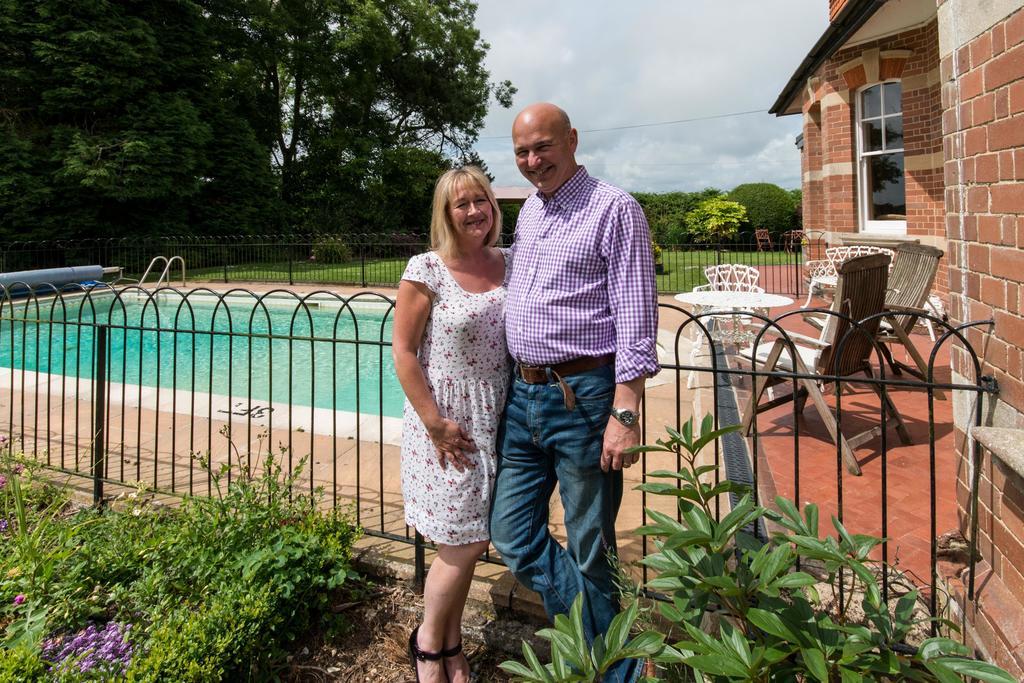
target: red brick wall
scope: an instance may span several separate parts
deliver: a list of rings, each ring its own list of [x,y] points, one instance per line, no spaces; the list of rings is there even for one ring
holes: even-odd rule
[[[982,449],[978,501],[978,547],[982,557],[976,569],[974,602],[968,602],[966,594],[966,576],[948,582],[947,586],[966,617],[969,627],[964,634],[969,645],[982,651],[987,657],[1020,680],[1024,680],[1024,532],[1024,479],[1001,461]],[[964,467],[957,481],[957,498],[964,524],[963,533],[967,536],[969,496],[968,468]]]
[[[801,156],[802,186],[802,221],[805,231],[806,241],[804,247],[804,256],[806,260],[815,260],[824,258],[824,240],[818,232],[824,224],[824,195],[821,177],[822,166],[821,115],[820,106],[812,106],[805,114],[803,130],[804,144]]]
[[[849,47],[839,51],[818,72],[814,97],[804,96],[805,171],[818,156],[825,173],[819,188],[805,180],[804,229],[820,229],[835,233],[853,234],[859,232],[856,165],[855,108],[856,88],[866,83],[866,69],[862,66],[849,66],[867,51],[878,50],[879,79],[900,72],[903,85],[903,113],[905,157],[909,166],[916,160],[918,167],[906,170],[907,234],[945,249],[945,209],[943,199],[944,181],[940,153],[942,149],[942,111],[941,92],[936,72],[939,64],[937,22],[933,21],[924,26],[878,40]],[[943,291],[949,278],[944,258],[937,279],[937,287]],[[885,58],[884,52],[910,50],[906,58]],[[919,168],[926,155],[935,155],[925,163],[926,168]],[[821,214],[815,213],[817,201],[822,205]],[[818,118],[811,115],[820,108]]]
[[[1021,315],[1024,290],[1024,11],[1018,11],[1007,20],[978,36],[956,52],[957,68],[954,72],[953,54],[941,61],[944,109],[943,116],[947,222],[949,239],[950,287],[964,296],[951,298],[950,315],[954,321],[994,319],[996,324],[991,338],[976,329],[967,338],[977,350],[987,345],[986,358],[988,368],[999,383],[1001,400],[1024,415],[1024,319]],[[961,355],[953,368],[967,377],[974,375]]]
[[[999,383],[999,396],[985,416],[998,426],[1024,428],[1024,319],[1020,312],[1024,304],[1024,10],[1019,10],[942,58],[940,69],[942,85],[946,222],[947,226],[951,321],[995,319],[994,331],[971,329],[966,337],[982,359],[982,374],[992,374]],[[987,451],[982,453],[978,506],[979,548],[983,559],[976,576],[977,598],[972,604],[960,592],[958,600],[968,621],[968,638],[998,664],[1024,681],[1024,480]],[[962,529],[966,531],[970,523],[971,464],[962,439],[957,439],[962,465],[959,470],[957,492]],[[962,348],[952,354],[953,370],[962,377],[974,379],[973,364]],[[972,417],[959,417],[956,429],[962,435]]]

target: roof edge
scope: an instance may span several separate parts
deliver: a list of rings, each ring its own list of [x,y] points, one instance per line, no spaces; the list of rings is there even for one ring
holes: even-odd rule
[[[862,27],[887,0],[850,0],[835,18],[812,48],[791,77],[768,112],[777,116],[784,116],[794,112],[787,112],[803,84],[824,62],[838,51],[854,33]]]

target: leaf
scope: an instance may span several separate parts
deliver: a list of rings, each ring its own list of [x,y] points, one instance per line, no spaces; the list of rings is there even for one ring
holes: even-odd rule
[[[734,653],[739,656],[746,669],[750,668],[752,664],[752,658],[750,648],[746,638],[740,630],[731,626],[728,622],[723,622],[721,629],[722,634]]]
[[[958,642],[949,638],[939,637],[926,639],[919,649],[919,655],[923,661],[940,656],[947,655],[970,656],[970,649]]]
[[[647,474],[648,477],[667,478],[684,479],[688,473],[665,470],[655,470]]]
[[[703,672],[717,675],[734,677],[744,680],[748,680],[748,669],[738,660],[719,655],[695,655],[690,657],[686,657],[684,661],[688,665],[699,669]]]
[[[664,634],[659,633],[652,631],[644,631],[628,642],[623,649],[629,652],[631,657],[645,656],[650,657],[657,656],[661,651],[664,645]]]
[[[584,669],[583,663],[580,658],[577,645],[573,637],[569,634],[559,631],[553,630],[549,630],[545,637],[552,643],[552,651],[558,650],[567,661],[574,667],[578,669]]]
[[[925,662],[925,667],[937,678],[940,683],[962,683],[961,677],[956,673],[945,665],[941,658],[936,658]]]
[[[854,671],[840,666],[840,675],[842,683],[862,683],[869,679]]]
[[[548,683],[554,683],[553,679],[550,673],[540,662],[530,645],[524,641],[522,646],[524,658],[526,659],[532,673],[532,678]]]
[[[605,635],[605,640],[608,652],[614,652],[620,649],[625,642],[628,635],[636,619],[638,612],[638,603],[634,600],[627,609],[615,615],[608,628]]]
[[[960,675],[978,679],[990,683],[1017,683],[1012,676],[1000,668],[986,662],[965,658],[943,657],[930,660],[925,664],[939,664]]]
[[[824,683],[828,683],[829,679],[828,669],[825,656],[820,650],[814,649],[801,649],[800,652],[802,659],[808,670],[815,679]]]
[[[773,584],[775,587],[789,589],[800,587],[808,587],[813,586],[818,582],[814,577],[804,572],[792,572],[777,579]]]
[[[758,608],[750,608],[747,613],[747,619],[756,627],[764,632],[791,643],[800,644],[802,640],[782,619],[778,614]]]
[[[639,446],[630,447],[624,450],[624,452],[629,453],[662,452],[674,452],[673,448],[660,445],[637,445]]]
[[[514,660],[510,660],[497,664],[499,668],[513,676],[529,681],[544,680],[543,678],[538,679],[532,670],[520,663]]]

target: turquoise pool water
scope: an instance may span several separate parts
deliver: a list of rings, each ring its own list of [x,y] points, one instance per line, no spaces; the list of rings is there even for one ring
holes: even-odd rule
[[[0,366],[92,379],[96,323],[109,323],[108,377],[111,382],[230,396],[234,413],[243,414],[272,402],[400,417],[404,398],[393,369],[390,346],[392,322],[385,306],[357,307],[355,319],[349,310],[339,311],[337,302],[326,302],[306,312],[287,300],[256,308],[253,299],[242,297],[219,306],[211,299],[181,306],[181,298],[158,297],[159,304],[126,298],[111,307],[112,297],[96,297],[94,310],[69,305],[67,314],[22,306],[4,307],[0,322]]]

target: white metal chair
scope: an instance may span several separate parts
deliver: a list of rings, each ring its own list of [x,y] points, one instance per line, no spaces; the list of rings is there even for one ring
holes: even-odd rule
[[[805,263],[809,278],[807,299],[803,305],[804,309],[810,307],[813,295],[828,290],[834,290],[836,286],[838,267],[843,263],[854,257],[875,254],[886,254],[892,260],[894,256],[893,250],[887,248],[869,245],[852,245],[826,248],[826,259],[822,260],[809,261]]]
[[[760,274],[756,268],[742,264],[721,264],[704,268],[704,274],[709,283],[694,287],[692,291],[696,292],[707,291],[727,291],[764,293],[764,289],[757,284]],[[700,316],[700,321],[706,326],[722,324],[727,318],[735,328],[741,328],[749,324],[750,320],[749,316],[736,315],[734,309],[722,309],[702,306],[695,311],[695,315]],[[691,351],[691,364],[694,364],[699,353],[704,344],[706,335],[698,329],[698,334]],[[695,374],[691,372],[688,381],[688,387],[693,389]]]

